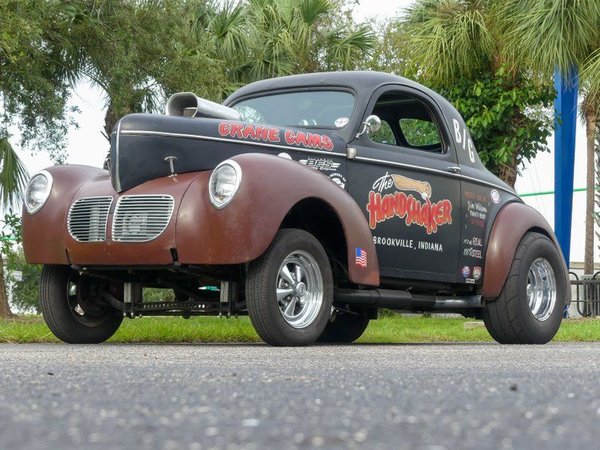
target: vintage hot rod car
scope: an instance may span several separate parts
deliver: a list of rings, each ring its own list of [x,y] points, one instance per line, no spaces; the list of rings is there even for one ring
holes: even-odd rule
[[[41,308],[47,324],[57,337],[69,343],[103,342],[117,330],[123,318],[150,315],[248,315],[261,338],[271,345],[304,345],[316,342],[352,342],[362,334],[381,306],[396,310],[457,312],[467,316],[482,317],[492,337],[500,343],[546,343],[558,332],[564,306],[570,302],[567,268],[550,226],[540,214],[523,203],[511,189],[482,165],[464,121],[447,100],[423,86],[400,77],[376,72],[337,72],[286,77],[256,82],[241,88],[220,105],[183,92],[169,98],[166,115],[134,114],[121,118],[113,134],[106,169],[83,166],[54,166],[35,175],[27,188],[23,217],[23,240],[27,262],[44,264],[41,280]],[[174,299],[159,301],[143,299],[145,287],[174,289]]]

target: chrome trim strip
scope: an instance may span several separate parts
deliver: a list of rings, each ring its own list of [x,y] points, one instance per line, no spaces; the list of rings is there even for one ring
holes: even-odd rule
[[[119,166],[119,149],[121,129],[121,120],[118,123],[116,135],[115,152],[115,159],[116,157],[115,166],[115,179],[116,189],[119,193],[121,190],[121,185],[119,177],[120,177]]]
[[[499,189],[510,194],[518,197],[518,194],[516,192],[499,185],[483,180],[482,180],[465,175],[461,175],[462,179],[466,180],[485,185]]]
[[[204,140],[240,144],[245,144],[263,147],[287,150],[292,150],[316,154],[340,156],[346,157],[346,153],[339,153],[331,151],[315,150],[283,145],[262,143],[243,140],[239,140],[209,136],[177,133],[135,130],[126,130],[121,133],[124,135],[145,135],[158,136],[175,137],[189,139]]]
[[[371,158],[358,156],[354,159],[369,162],[377,163],[399,167],[409,169],[439,174],[470,181],[492,187],[499,189],[512,195],[519,196],[515,192],[502,186],[483,180],[471,177],[461,174],[457,174],[447,171],[408,164]]]
[[[358,156],[354,159],[362,161],[377,163],[399,167],[415,170],[436,173],[457,178],[461,178],[459,174],[455,174],[447,171],[419,166],[403,163],[396,162],[365,157]]]

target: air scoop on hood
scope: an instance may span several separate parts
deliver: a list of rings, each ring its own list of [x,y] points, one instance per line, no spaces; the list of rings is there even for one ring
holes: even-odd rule
[[[241,116],[239,112],[229,107],[198,97],[194,93],[186,92],[173,94],[168,100],[166,109],[167,115],[175,116],[216,118],[232,120],[240,120]]]
[[[277,154],[282,152],[294,154],[294,150],[308,153],[345,155],[346,143],[339,135],[318,130],[297,128],[285,128],[263,124],[253,124],[229,120],[198,117],[198,118],[144,114],[132,114],[122,118],[111,138],[110,162],[111,182],[116,192],[122,192],[150,180],[181,173],[213,169],[219,163],[238,154],[254,152]]]

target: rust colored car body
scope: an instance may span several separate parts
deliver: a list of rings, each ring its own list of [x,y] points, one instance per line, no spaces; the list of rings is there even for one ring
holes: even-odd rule
[[[380,307],[418,311],[451,311],[483,318],[493,337],[500,342],[542,343],[550,340],[558,328],[563,306],[569,303],[567,269],[551,229],[541,215],[521,202],[513,190],[484,168],[462,118],[445,99],[418,84],[396,76],[369,72],[340,72],[287,77],[254,83],[237,91],[220,106],[186,93],[170,98],[166,115],[135,114],[122,118],[112,136],[110,156],[106,169],[78,166],[52,166],[31,180],[23,215],[24,248],[27,262],[45,265],[42,277],[42,311],[52,331],[66,342],[100,342],[115,332],[123,316],[157,315],[248,314],[263,340],[275,345],[304,345],[319,340],[329,342],[350,342],[359,337]],[[175,299],[151,302],[143,299],[143,287],[173,289]],[[522,321],[519,331],[499,312],[508,295],[518,299],[510,313]]]

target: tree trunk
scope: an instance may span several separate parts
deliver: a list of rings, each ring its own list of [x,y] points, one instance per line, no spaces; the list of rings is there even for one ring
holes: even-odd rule
[[[113,108],[112,102],[109,103],[105,116],[105,123],[104,130],[106,138],[110,141],[110,137],[115,125],[118,121],[118,118]]]
[[[588,110],[585,115],[586,129],[587,159],[586,197],[585,234],[584,263],[584,273],[591,274],[594,272],[594,229],[595,219],[594,215],[595,185],[595,151],[596,117],[594,113]]]
[[[518,156],[522,147],[519,145],[513,149],[511,160],[508,164],[501,164],[499,168],[499,172],[498,174],[499,178],[510,186],[514,188],[516,181],[518,173],[519,160]]]
[[[6,291],[5,277],[4,266],[4,261],[0,254],[0,318],[11,318],[14,316],[11,311],[8,303],[8,299]]]

